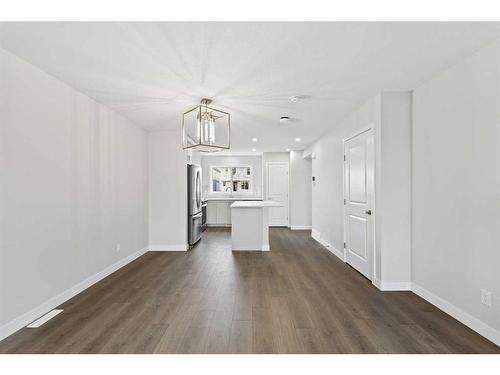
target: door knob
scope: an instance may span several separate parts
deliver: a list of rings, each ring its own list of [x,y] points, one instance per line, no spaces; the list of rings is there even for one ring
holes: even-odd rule
[[[370,215],[372,214],[371,210],[367,210],[366,212],[365,210],[365,214]]]

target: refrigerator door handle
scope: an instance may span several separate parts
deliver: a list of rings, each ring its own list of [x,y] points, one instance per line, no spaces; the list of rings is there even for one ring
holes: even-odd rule
[[[200,171],[198,170],[196,171],[195,190],[195,194],[197,209],[200,209],[201,207],[201,188]]]

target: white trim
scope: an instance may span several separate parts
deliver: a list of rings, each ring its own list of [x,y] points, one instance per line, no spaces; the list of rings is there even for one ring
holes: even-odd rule
[[[343,251],[340,251],[328,242],[322,238],[321,238],[320,234],[321,233],[316,230],[312,229],[311,236],[311,237],[317,241],[322,245],[329,251],[336,256],[345,263],[345,256]]]
[[[341,260],[345,263],[344,254],[342,251],[340,251],[333,246],[329,244],[327,247],[328,250],[335,255]]]
[[[314,229],[312,229],[311,232],[311,237],[317,241],[321,243],[321,237],[320,232]]]
[[[381,291],[411,291],[412,289],[412,283],[410,282],[405,281],[395,282],[390,282],[382,281],[375,277],[371,283]]]
[[[53,310],[52,310],[48,313],[33,322],[28,325],[27,324],[27,328],[37,328],[44,324],[65,310],[61,309],[55,309]]]
[[[290,230],[311,230],[311,225],[299,226],[292,225],[291,227],[290,225]]]
[[[412,291],[419,296],[437,307],[470,328],[494,343],[500,347],[500,331],[499,331],[466,312],[449,302],[415,283],[412,283]]]
[[[186,251],[190,248],[188,244],[183,244],[181,245],[157,245],[149,246],[149,251],[176,251],[181,252]]]
[[[373,124],[371,124],[367,126],[359,129],[354,132],[349,136],[342,138],[342,142],[344,143],[349,140],[354,138],[366,132],[374,129],[374,128]]]
[[[412,286],[411,282],[407,282],[403,281],[399,282],[384,282],[374,277],[371,283],[381,291],[408,291],[412,290]],[[344,262],[346,262],[345,252],[337,249],[327,241],[321,237],[319,232],[313,229],[311,233],[312,238],[317,241],[333,254],[335,255]]]
[[[374,277],[372,281],[372,283],[377,289],[382,290],[382,284],[381,286],[382,282],[379,279]]]
[[[385,291],[411,291],[412,289],[412,283],[408,281],[398,281],[394,282],[382,282],[382,290]]]
[[[270,249],[269,245],[265,245],[263,244],[260,249],[253,247],[254,248],[249,247],[245,248],[231,248],[231,251],[266,251],[270,251]]]
[[[0,327],[0,340],[2,340],[29,324],[38,318],[46,314],[55,308],[78,294],[89,287],[103,279],[147,252],[148,248],[146,247],[118,261],[99,272],[57,295],[51,298],[38,306]]]

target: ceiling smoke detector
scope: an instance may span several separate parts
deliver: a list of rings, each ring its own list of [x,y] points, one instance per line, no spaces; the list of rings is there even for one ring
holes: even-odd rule
[[[308,95],[294,95],[289,97],[289,101],[293,103],[296,103],[303,100],[308,99],[311,97]]]
[[[290,117],[286,116],[281,116],[279,120],[281,124],[282,123],[286,123],[290,121]]]

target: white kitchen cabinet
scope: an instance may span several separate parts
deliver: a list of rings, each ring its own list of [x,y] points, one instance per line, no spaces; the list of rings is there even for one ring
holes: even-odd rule
[[[209,225],[216,225],[217,221],[217,207],[216,202],[212,201],[208,201],[207,204],[207,213],[206,224]]]
[[[229,226],[231,223],[231,212],[230,205],[234,202],[230,201],[208,201],[207,206],[207,225],[214,226]]]
[[[227,202],[226,201],[222,202],[216,202],[218,203],[217,210],[217,224],[222,225],[230,225],[231,221],[230,216],[231,213],[230,206],[232,203],[231,201]]]

